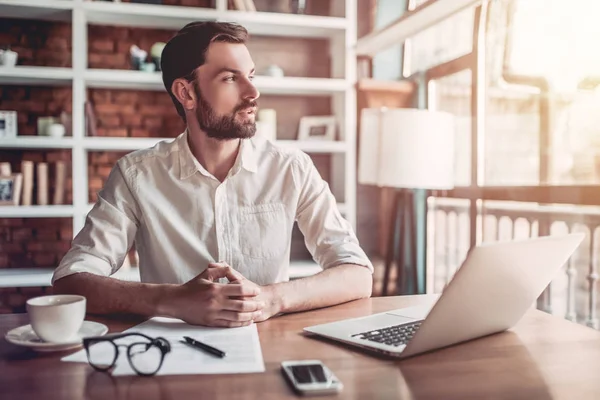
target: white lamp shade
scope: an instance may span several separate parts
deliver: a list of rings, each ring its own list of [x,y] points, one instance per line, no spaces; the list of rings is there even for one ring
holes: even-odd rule
[[[455,124],[453,115],[449,113],[416,109],[363,109],[361,116],[359,167],[359,182],[363,184],[372,184],[388,187],[419,189],[450,189],[454,187],[454,147],[455,137],[454,128]]]

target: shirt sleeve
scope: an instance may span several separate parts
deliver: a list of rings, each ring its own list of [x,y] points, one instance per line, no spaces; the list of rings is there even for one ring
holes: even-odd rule
[[[52,282],[69,275],[82,272],[87,272],[98,275],[109,276],[113,274],[120,268],[128,251],[132,245],[139,225],[140,215],[139,208],[127,182],[126,176],[123,172],[121,163],[117,163],[111,172],[103,188],[99,193],[97,202],[87,216],[84,227],[73,240],[71,247],[54,272]]]
[[[309,156],[301,152],[294,165],[294,177],[296,184],[299,188],[299,199],[296,214],[296,220],[300,229],[304,236],[306,245],[316,262],[325,269],[344,264],[355,264],[363,266],[373,272],[372,264],[361,247],[350,223],[342,217],[335,200],[327,182],[323,180]]]

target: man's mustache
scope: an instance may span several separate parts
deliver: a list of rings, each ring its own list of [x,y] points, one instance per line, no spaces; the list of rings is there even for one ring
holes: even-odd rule
[[[254,108],[257,107],[257,102],[255,101],[246,101],[242,103],[235,108],[234,112],[236,112],[252,107]]]

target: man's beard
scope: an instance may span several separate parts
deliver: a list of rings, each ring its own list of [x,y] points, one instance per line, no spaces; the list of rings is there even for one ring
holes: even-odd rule
[[[207,136],[218,140],[241,139],[250,138],[254,136],[256,131],[256,124],[254,121],[242,123],[237,122],[235,118],[238,112],[249,107],[256,107],[256,101],[246,101],[236,106],[232,113],[228,115],[217,116],[216,112],[201,94],[197,87],[195,87],[195,92],[198,99],[198,106],[196,112],[196,117],[200,128],[205,132]]]

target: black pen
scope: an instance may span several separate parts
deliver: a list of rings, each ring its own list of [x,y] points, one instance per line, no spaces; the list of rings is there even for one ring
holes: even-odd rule
[[[184,336],[185,342],[183,343],[186,343],[191,346],[195,348],[203,350],[216,356],[221,358],[225,357],[226,353],[222,351],[208,345],[200,342],[190,337],[186,336]]]

